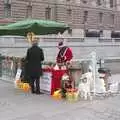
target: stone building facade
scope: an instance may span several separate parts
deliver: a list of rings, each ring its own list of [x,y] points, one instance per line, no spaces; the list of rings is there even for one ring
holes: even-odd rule
[[[68,34],[66,31],[65,35],[70,35],[74,37],[86,37],[84,36],[93,37],[99,37],[110,38],[112,33],[114,38],[117,35],[119,38],[120,24],[120,0],[0,0],[0,19],[7,18],[13,19],[13,21],[21,20],[22,19],[29,18],[48,19],[66,23],[72,28],[68,32]]]

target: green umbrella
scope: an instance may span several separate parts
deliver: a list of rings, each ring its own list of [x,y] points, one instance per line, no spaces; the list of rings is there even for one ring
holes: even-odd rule
[[[47,20],[31,19],[26,19],[26,20],[15,22],[17,23],[12,23],[8,25],[2,26],[0,26],[0,35],[15,35],[22,36],[26,36],[28,32],[32,32],[37,35],[55,34],[60,33],[58,32],[62,33],[66,30],[70,28],[66,25],[66,24],[53,21]]]

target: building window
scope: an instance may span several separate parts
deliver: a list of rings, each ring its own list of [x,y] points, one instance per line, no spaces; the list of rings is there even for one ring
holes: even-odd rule
[[[32,5],[28,5],[27,7],[27,11],[26,16],[27,18],[31,18],[32,16]]]
[[[83,22],[84,23],[86,23],[88,18],[88,11],[84,11]]]
[[[112,24],[114,24],[115,15],[113,14],[110,15],[111,23]]]
[[[113,8],[113,0],[110,0],[110,8]]]
[[[87,0],[82,0],[82,1],[85,5],[87,2]]]
[[[5,3],[4,6],[4,16],[7,17],[11,17],[11,4],[7,3]]]
[[[103,5],[102,4],[101,0],[97,0],[97,5],[99,6]]]
[[[52,8],[48,7],[46,8],[45,9],[45,18],[47,19],[51,19],[51,9]]]
[[[99,13],[99,23],[102,23],[103,21],[103,13]]]
[[[67,18],[70,18],[72,15],[72,10],[71,9],[67,9]]]

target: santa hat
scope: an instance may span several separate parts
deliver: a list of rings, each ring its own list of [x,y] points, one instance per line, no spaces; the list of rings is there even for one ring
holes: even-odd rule
[[[64,46],[63,40],[62,42],[61,40],[58,44],[59,49],[60,48]]]

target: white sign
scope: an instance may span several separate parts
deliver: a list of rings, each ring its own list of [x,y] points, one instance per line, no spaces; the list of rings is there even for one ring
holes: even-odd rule
[[[15,80],[19,80],[21,75],[22,71],[19,67],[17,70],[17,72],[15,78]]]
[[[17,70],[17,72],[15,78],[14,84],[16,89],[17,87],[18,89],[17,80],[20,80],[20,78],[22,71],[19,67]]]
[[[51,89],[52,77],[52,73],[50,72],[43,72],[43,75],[40,80],[40,88],[41,90],[49,93],[50,94],[51,93]]]

